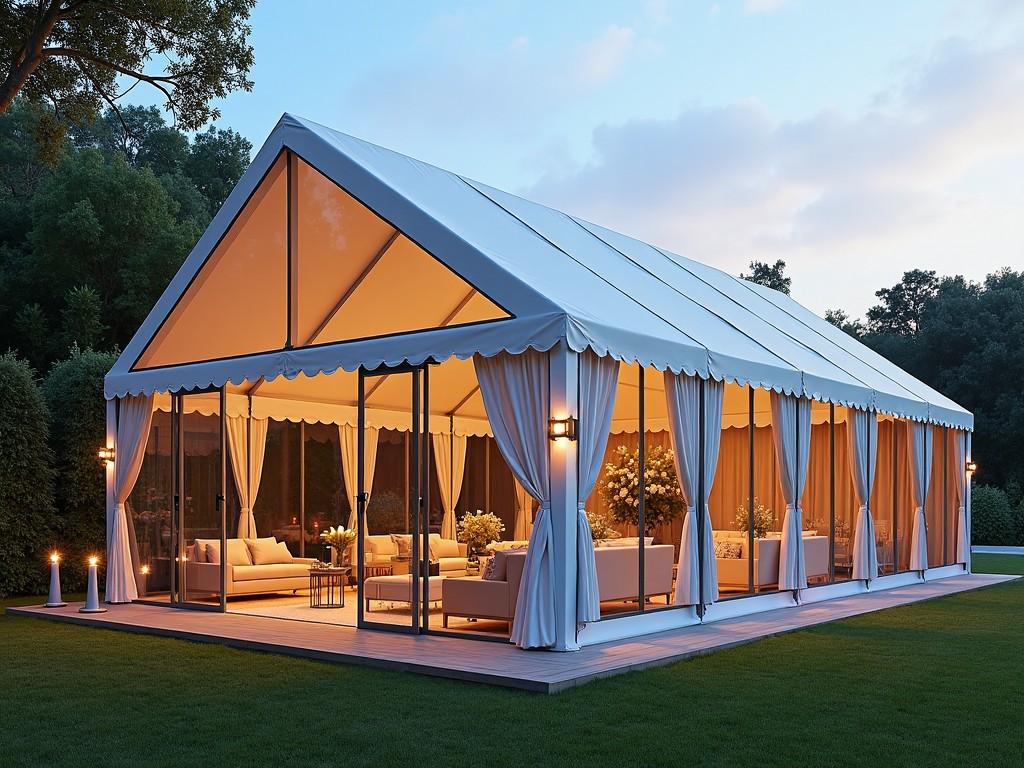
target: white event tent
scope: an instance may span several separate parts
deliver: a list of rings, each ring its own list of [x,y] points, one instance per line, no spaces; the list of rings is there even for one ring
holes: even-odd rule
[[[237,450],[240,435],[268,419],[316,422],[347,428],[353,458],[357,429],[411,429],[410,395],[404,383],[384,376],[362,390],[356,372],[431,368],[425,421],[438,451],[459,452],[455,437],[492,435],[518,482],[538,505],[511,636],[520,646],[574,649],[580,627],[598,618],[593,548],[582,504],[597,480],[609,432],[636,416],[613,398],[623,362],[661,371],[647,413],[671,433],[681,487],[687,500],[674,602],[699,607],[715,601],[710,521],[699,513],[703,475],[714,474],[719,445],[697,425],[730,412],[726,383],[768,392],[787,510],[779,588],[803,588],[800,507],[813,402],[851,408],[853,429],[869,436],[879,413],[915,423],[911,455],[923,466],[930,442],[929,423],[963,431],[966,458],[973,415],[788,297],[648,244],[286,113],[104,381],[108,408],[108,445],[117,449],[108,471],[108,600],[127,601],[137,597],[125,503],[140,469],[152,412],[170,409],[171,394],[200,390],[212,409],[225,405],[234,474],[248,477],[242,508],[255,496],[262,456]],[[549,440],[550,421],[578,418],[575,440]],[[924,535],[915,520],[915,565],[927,568]],[[921,469],[914,502],[923,508],[928,481]],[[962,490],[961,537],[967,537],[969,506]],[[871,492],[870,470],[857,480],[862,499]],[[853,460],[871,468],[873,455]]]

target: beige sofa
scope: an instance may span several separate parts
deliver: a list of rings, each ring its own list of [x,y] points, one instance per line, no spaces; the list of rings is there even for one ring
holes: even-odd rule
[[[505,578],[501,580],[478,578],[445,579],[442,583],[442,601],[443,625],[447,626],[449,616],[496,619],[511,621],[514,616],[526,550],[498,552],[494,558],[505,558]],[[639,591],[639,550],[635,547],[606,546],[594,549],[600,601],[637,599]],[[665,596],[666,603],[670,602],[673,582],[674,547],[670,545],[653,545],[644,547],[645,573],[645,591],[648,596]]]
[[[438,562],[439,575],[464,574],[467,566],[467,545],[448,539],[443,539],[440,534],[430,533],[429,538],[432,551],[441,553],[441,555],[430,560]],[[384,563],[391,562],[399,553],[397,545],[389,533],[365,536],[364,553],[366,563]]]
[[[253,565],[251,556],[246,563],[236,557],[232,563],[231,552],[240,552],[237,546],[246,547],[243,539],[228,539],[228,560],[225,566],[225,594],[229,596],[283,592],[292,592],[309,587],[309,568],[316,561],[311,558],[293,558],[291,562],[260,565]],[[208,562],[205,553],[205,543],[215,541],[218,545],[220,540],[206,540],[200,539],[186,547],[185,588],[188,593],[201,592],[220,594],[220,563]]]
[[[744,590],[748,588],[749,569],[748,548],[749,543],[746,537],[729,535],[728,530],[714,533],[715,542],[737,543],[741,548],[740,558],[716,558],[716,563],[720,588],[736,588]],[[778,584],[781,537],[754,539],[754,589],[762,589]],[[829,575],[829,548],[827,536],[803,535],[806,575],[808,579],[823,577]]]

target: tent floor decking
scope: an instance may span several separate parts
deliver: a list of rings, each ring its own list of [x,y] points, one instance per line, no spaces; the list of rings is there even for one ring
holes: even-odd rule
[[[56,610],[37,606],[6,609],[8,614],[199,641],[333,662],[349,663],[551,693],[599,678],[652,667],[836,620],[1002,583],[1019,576],[966,574],[937,580],[768,611],[596,645],[572,653],[524,652],[506,644],[432,635],[409,635],[285,619],[195,611],[139,604],[113,605],[103,614],[80,614],[78,602]]]

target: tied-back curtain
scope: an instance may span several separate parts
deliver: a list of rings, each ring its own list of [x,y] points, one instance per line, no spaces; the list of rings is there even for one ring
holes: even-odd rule
[[[710,513],[706,500],[710,496],[717,467],[721,436],[724,384],[713,380],[702,381],[697,378],[665,371],[664,381],[671,439],[677,476],[687,506],[681,534],[676,584],[673,604],[678,605],[712,604],[719,598],[717,569]],[[700,393],[703,385],[705,415],[704,472],[705,500],[702,511],[704,536],[698,541],[697,505],[699,501],[700,455]],[[700,571],[701,549],[704,565],[703,595],[700,588]]]
[[[532,520],[536,502],[517,479],[513,477],[515,492],[515,514],[513,532],[513,540],[520,541],[528,540],[532,531]]]
[[[339,426],[339,441],[342,475],[350,506],[350,512],[347,527],[352,530],[356,529],[358,522],[356,495],[358,491],[358,427],[344,424]],[[377,427],[367,427],[364,431],[365,436],[364,453],[364,469],[365,493],[369,502],[373,481],[377,451],[379,431]],[[368,523],[366,529],[362,533],[363,537],[370,534]]]
[[[513,474],[531,496],[540,502],[540,510],[535,520],[527,551],[510,638],[517,645],[524,648],[551,646],[555,641],[555,604],[552,568],[552,527],[550,505],[550,460],[548,442],[549,384],[549,363],[547,354],[529,349],[518,355],[503,353],[491,357],[474,356],[474,365],[486,411],[497,446]]]
[[[871,497],[877,467],[878,437],[877,418],[874,412],[853,409],[849,409],[846,431],[848,448],[848,463],[858,507],[853,545],[853,579],[872,580],[878,576],[878,564],[875,529],[868,505]]]
[[[799,590],[807,587],[804,551],[802,510],[801,502],[807,478],[811,423],[811,400],[771,391],[772,436],[779,467],[779,478],[786,506],[780,549],[778,586],[780,590]]]
[[[910,446],[909,457],[911,480],[910,486],[915,509],[912,530],[910,569],[924,572],[928,567],[927,540],[927,529],[924,508],[929,490],[933,452],[933,432],[930,425],[918,422],[910,422],[909,427]]]
[[[956,495],[957,515],[956,563],[967,564],[969,551],[969,538],[967,529],[966,508],[966,433],[961,430],[954,430],[953,435],[954,450],[952,474],[954,478]]]
[[[579,400],[578,487],[577,540],[577,621],[581,623],[598,621],[600,617],[600,599],[592,533],[586,513],[586,501],[592,492],[600,474],[609,436],[618,379],[619,362],[610,356],[600,357],[589,350],[580,355],[579,376]]]
[[[226,416],[228,448],[240,504],[236,536],[240,538],[256,538],[258,534],[253,511],[260,485],[264,461],[268,428],[268,419],[247,418],[243,416]]]
[[[131,546],[125,505],[138,477],[144,458],[152,421],[153,399],[151,395],[129,395],[119,400],[115,447],[113,508],[108,510],[108,546],[106,588],[106,601],[113,603],[123,603],[130,602],[139,597],[132,567]]]
[[[432,437],[434,458],[441,501],[444,512],[441,527],[441,537],[447,539],[456,539],[456,523],[455,510],[461,491],[464,475],[467,444],[467,438],[463,435],[434,433]]]

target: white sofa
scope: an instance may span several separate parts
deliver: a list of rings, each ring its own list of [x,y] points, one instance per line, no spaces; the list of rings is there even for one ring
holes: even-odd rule
[[[510,622],[514,615],[526,552],[525,550],[499,551],[495,556],[498,570],[505,569],[504,577],[495,579],[473,578],[445,579],[442,583],[442,601],[443,625],[447,626],[449,616],[498,619]],[[634,599],[639,597],[639,551],[637,547],[603,546],[595,549],[599,594],[601,602]],[[644,547],[645,574],[645,592],[647,596],[665,596],[666,603],[670,603],[673,584],[674,547],[670,545],[652,545]],[[504,565],[499,564],[504,557]]]
[[[316,561],[311,558],[293,558],[288,562],[255,565],[250,554],[247,558],[241,557],[242,550],[249,551],[243,539],[228,539],[228,555],[225,567],[225,594],[229,596],[283,592],[292,592],[309,587],[309,568]],[[220,562],[209,562],[206,556],[206,544],[212,542],[219,548],[219,540],[198,539],[186,548],[185,589],[189,592],[220,593]]]
[[[435,554],[440,553],[437,557],[431,557],[431,562],[437,562],[440,575],[453,575],[457,573],[465,573],[467,565],[467,545],[448,539],[443,539],[440,534],[430,533],[429,537],[431,549]],[[366,563],[388,563],[399,555],[398,546],[390,534],[379,534],[365,536],[364,553]]]
[[[740,545],[740,558],[716,557],[719,587],[746,590],[748,586],[749,572],[748,538],[730,531],[715,531],[714,536],[715,542],[728,542]],[[781,536],[754,539],[754,589],[773,587],[778,583]],[[827,536],[805,534],[803,538],[806,575],[808,579],[823,577],[829,574],[829,541]]]

